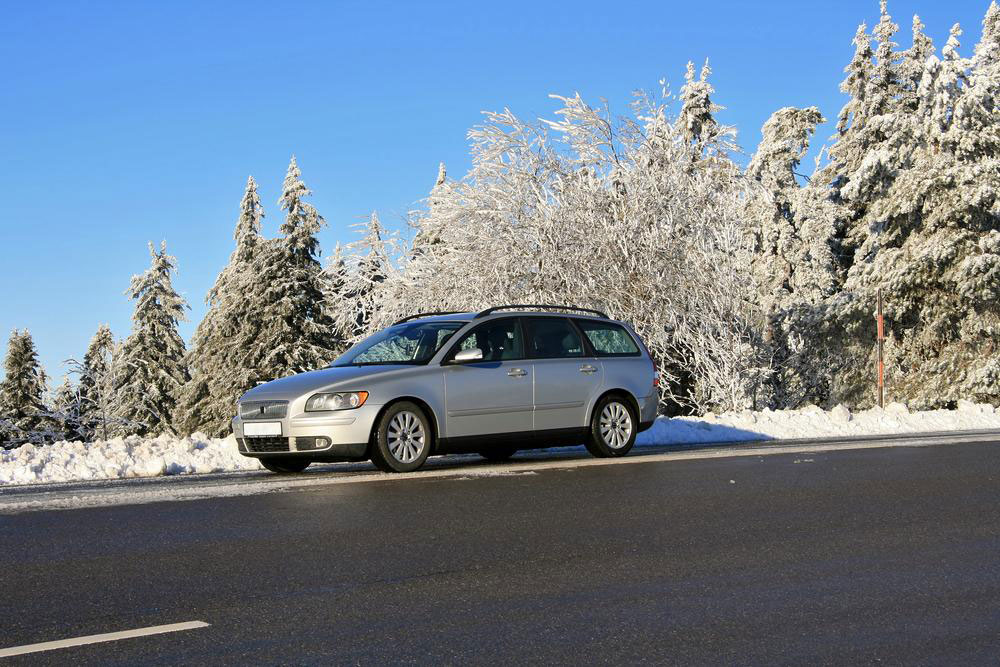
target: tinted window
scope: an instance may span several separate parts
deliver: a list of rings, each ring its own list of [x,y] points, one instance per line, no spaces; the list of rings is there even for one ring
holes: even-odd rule
[[[535,358],[555,358],[582,357],[584,353],[582,342],[576,330],[568,320],[560,318],[525,318],[526,334],[530,353]]]
[[[497,361],[519,359],[524,358],[523,343],[516,318],[507,318],[486,323],[476,328],[461,339],[455,351],[478,348],[483,352],[483,361]]]
[[[632,336],[620,325],[604,322],[585,320],[576,320],[576,323],[584,333],[598,356],[638,356],[640,352]]]

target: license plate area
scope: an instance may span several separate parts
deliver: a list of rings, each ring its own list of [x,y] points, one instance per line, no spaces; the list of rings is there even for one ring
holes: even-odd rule
[[[281,422],[245,422],[243,425],[244,437],[273,437],[282,435],[282,427]]]

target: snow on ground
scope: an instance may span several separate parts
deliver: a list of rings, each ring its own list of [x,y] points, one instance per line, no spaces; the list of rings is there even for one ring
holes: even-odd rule
[[[48,445],[27,445],[11,450],[0,450],[0,485],[60,482],[204,473],[262,469],[256,459],[244,457],[238,453],[235,438],[213,439],[199,433],[185,438],[164,436],[148,439],[133,436],[91,443],[73,442],[60,442]]]
[[[960,401],[957,410],[939,410],[912,412],[903,404],[891,403],[884,409],[875,408],[853,413],[842,405],[828,411],[812,406],[796,410],[730,413],[692,418],[658,419],[652,428],[638,436],[637,445],[687,444],[746,441],[768,439],[791,439],[862,436],[903,433],[988,429],[1000,429],[1000,411],[989,405]]]
[[[893,403],[883,409],[874,409],[853,413],[841,405],[827,412],[813,406],[797,410],[731,413],[693,418],[659,418],[651,429],[639,435],[637,446],[648,446],[811,438],[844,437],[902,433],[988,429],[1000,429],[1000,412],[991,406],[960,402],[957,410],[910,412],[903,404]],[[262,469],[257,460],[239,455],[233,436],[215,440],[197,433],[187,438],[163,436],[151,439],[131,437],[93,443],[63,442],[42,446],[26,445],[13,450],[0,450],[0,486],[11,485],[254,470]]]

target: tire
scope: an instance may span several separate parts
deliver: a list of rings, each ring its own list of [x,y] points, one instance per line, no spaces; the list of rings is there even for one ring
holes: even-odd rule
[[[478,454],[488,460],[494,462],[502,462],[511,458],[518,450],[516,447],[504,445],[498,445],[498,446],[481,450]]]
[[[266,469],[274,473],[285,474],[302,472],[310,465],[311,461],[307,459],[293,459],[263,458],[258,459]]]
[[[620,395],[614,394],[603,397],[597,404],[592,415],[589,435],[585,444],[588,450],[593,456],[603,458],[618,457],[626,455],[634,445],[638,431],[638,420],[634,409],[629,400]]]
[[[398,473],[415,471],[423,465],[432,449],[433,435],[429,419],[419,406],[411,402],[401,401],[390,406],[382,415],[378,421],[371,453],[371,460],[376,467],[385,472],[394,472]]]

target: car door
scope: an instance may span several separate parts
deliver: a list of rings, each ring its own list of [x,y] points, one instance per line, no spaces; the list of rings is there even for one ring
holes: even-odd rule
[[[534,369],[534,427],[536,434],[543,435],[547,431],[583,428],[589,422],[588,407],[593,396],[602,386],[602,369],[596,358],[590,356],[579,332],[566,317],[524,317],[525,341]]]
[[[444,362],[446,417],[446,433],[448,439],[494,434],[521,433],[529,434],[532,430],[533,390],[533,364],[525,358],[522,331],[516,316],[486,321],[463,336],[449,352]],[[477,347],[483,352],[483,360],[469,363],[453,363],[454,356],[459,351]]]

